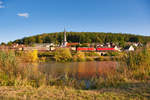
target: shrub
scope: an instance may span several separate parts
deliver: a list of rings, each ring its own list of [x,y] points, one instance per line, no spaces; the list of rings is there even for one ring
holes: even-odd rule
[[[106,54],[109,56],[119,56],[119,52],[111,52],[113,51],[109,52]]]
[[[104,59],[104,57],[103,56],[99,56],[99,57],[95,59],[98,61],[103,61]]]
[[[76,61],[86,61],[85,54],[84,52],[78,52],[73,56],[73,60]]]
[[[32,50],[34,51],[30,51],[24,52],[23,56],[22,54],[22,59],[26,62],[34,62],[38,61],[38,51],[36,50]]]
[[[95,60],[91,57],[87,56],[86,59],[86,61],[93,61]]]
[[[38,56],[41,57],[49,57],[54,56],[54,53],[49,51],[47,52],[38,52]]]
[[[56,50],[54,56],[55,60],[59,62],[64,62],[71,61],[72,60],[72,56],[69,48],[60,48]]]
[[[99,56],[101,55],[96,52],[86,52],[85,55],[88,56]]]
[[[39,60],[39,62],[46,62],[46,57],[40,57]]]

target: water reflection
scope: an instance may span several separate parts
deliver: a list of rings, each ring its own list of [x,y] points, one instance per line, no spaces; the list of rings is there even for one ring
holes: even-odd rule
[[[118,66],[118,62],[110,61],[102,61],[100,62],[94,61],[90,62],[76,62],[62,63],[54,62],[44,63],[40,63],[39,65],[40,71],[41,71],[49,75],[55,76],[62,75],[66,74],[72,76],[79,78],[88,78],[95,77],[95,76],[104,74],[113,70]]]

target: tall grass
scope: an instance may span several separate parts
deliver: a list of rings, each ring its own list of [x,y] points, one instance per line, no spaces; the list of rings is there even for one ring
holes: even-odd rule
[[[135,79],[138,80],[145,80],[145,81],[150,79],[150,52],[148,48],[144,48],[140,51],[132,52],[128,54],[128,57],[127,55],[125,62],[126,60],[127,65],[127,69],[129,78]]]
[[[17,73],[18,69],[17,71],[18,67],[18,63],[16,59],[15,53],[11,51],[9,52],[0,51],[0,72],[3,73],[4,73],[11,77],[12,76],[17,76]]]
[[[43,76],[41,72],[37,69],[39,68],[35,66],[33,67],[31,64],[31,62],[29,65],[25,63],[24,64],[24,60],[19,60],[23,57],[20,58],[15,55],[15,52],[11,51],[0,51],[0,85],[16,85],[20,84],[21,85],[28,85],[37,84],[33,86],[38,86],[40,83],[39,79],[40,80],[44,78],[40,78]],[[32,62],[36,60],[37,58],[33,56],[30,56],[31,57],[29,61],[33,61]],[[36,52],[33,52],[33,54],[34,56]],[[27,55],[23,55],[27,57],[28,57]],[[23,56],[22,54],[21,56]]]

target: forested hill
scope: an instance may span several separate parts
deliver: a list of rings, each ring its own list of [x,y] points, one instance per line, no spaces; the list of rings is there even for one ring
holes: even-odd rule
[[[123,44],[126,42],[138,42],[145,43],[150,41],[150,37],[146,36],[135,35],[131,34],[114,33],[95,32],[67,32],[67,40],[68,42],[72,42],[89,43],[104,43],[109,42]],[[15,40],[13,43],[26,44],[26,45],[34,43],[61,43],[61,42],[63,39],[63,32],[59,32],[57,33],[46,33],[39,35],[28,37],[26,37],[22,39]]]

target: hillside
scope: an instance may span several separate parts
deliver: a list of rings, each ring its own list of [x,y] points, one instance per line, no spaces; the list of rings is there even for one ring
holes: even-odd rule
[[[68,42],[72,42],[89,43],[104,43],[111,42],[116,43],[120,45],[122,45],[126,42],[138,42],[145,43],[150,41],[150,37],[146,36],[135,35],[131,34],[114,33],[95,32],[67,32],[67,40]],[[13,43],[26,44],[26,45],[34,43],[61,43],[61,42],[63,39],[63,32],[60,32],[56,33],[46,33],[39,35],[29,37],[25,37],[22,39],[20,39],[13,41]]]

